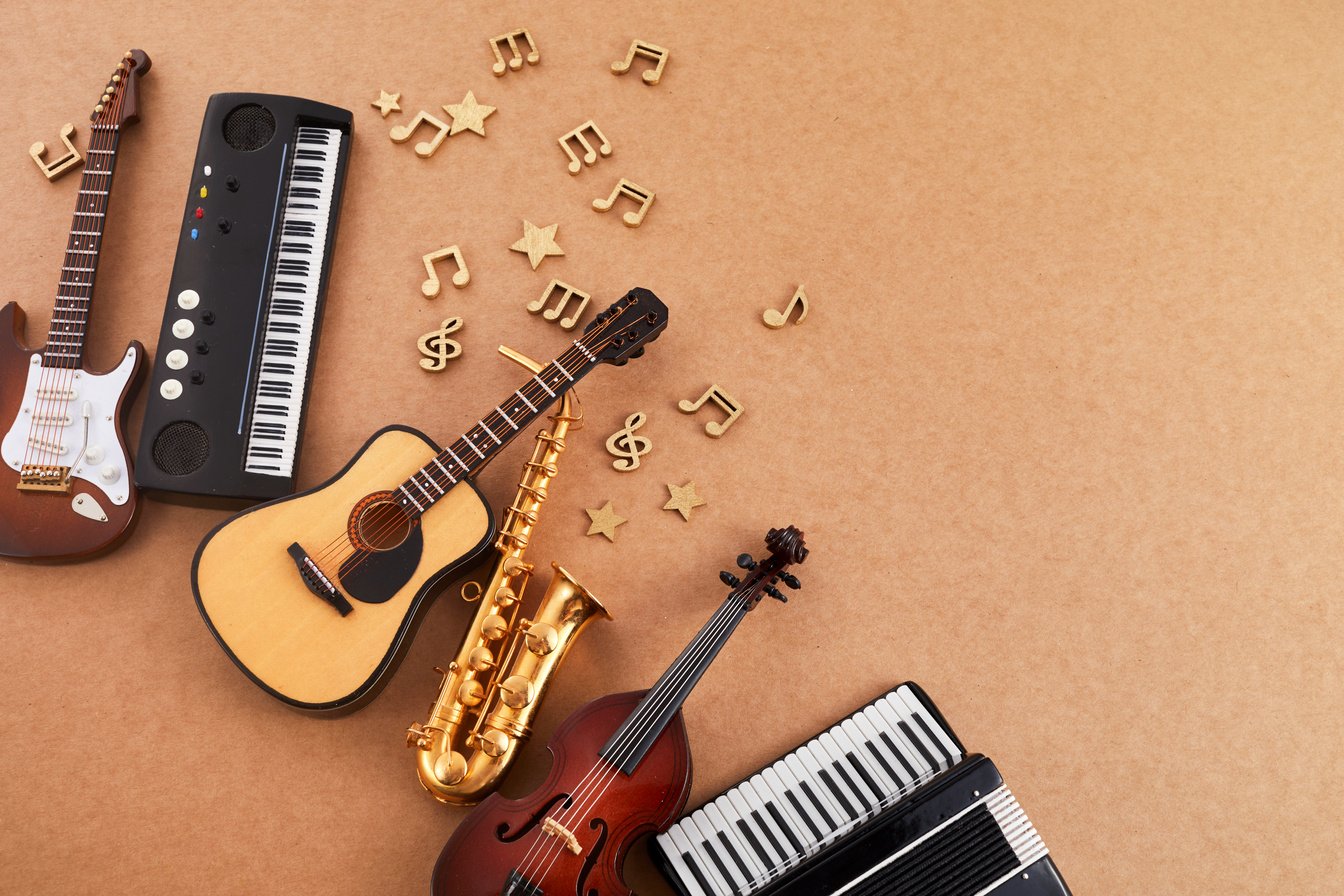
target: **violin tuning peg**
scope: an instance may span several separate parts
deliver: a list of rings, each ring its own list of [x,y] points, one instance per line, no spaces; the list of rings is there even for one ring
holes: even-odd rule
[[[727,571],[720,572],[720,578],[722,582],[730,587],[736,587],[740,584],[740,580],[731,573]]]
[[[736,562],[737,566],[745,570],[753,570],[757,567],[757,563],[749,553],[743,553],[738,555]]]
[[[796,590],[801,587],[801,582],[796,576],[787,572],[785,572],[780,574],[779,578],[783,581],[785,585],[791,589]]]
[[[768,586],[763,590],[770,596],[784,603],[787,603],[788,598],[776,588],[772,586]]]

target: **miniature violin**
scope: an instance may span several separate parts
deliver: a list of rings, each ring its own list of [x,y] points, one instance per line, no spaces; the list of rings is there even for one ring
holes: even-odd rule
[[[633,892],[621,879],[624,860],[634,842],[643,835],[666,830],[683,809],[691,787],[691,758],[680,706],[742,619],[766,594],[786,602],[778,582],[796,590],[800,581],[787,570],[807,557],[802,532],[791,526],[768,531],[765,541],[771,555],[759,562],[745,552],[736,561],[747,574],[744,581],[725,571],[720,578],[732,589],[725,601],[651,689],[605,696],[581,707],[560,726],[548,745],[554,763],[546,780],[532,795],[514,801],[492,794],[458,827],[440,854],[431,879],[434,896],[628,896]]]

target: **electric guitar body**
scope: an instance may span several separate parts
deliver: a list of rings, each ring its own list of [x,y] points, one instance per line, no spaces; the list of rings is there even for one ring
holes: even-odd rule
[[[12,342],[0,335],[0,557],[62,559],[90,554],[112,545],[128,530],[137,510],[137,495],[123,429],[128,400],[137,384],[145,351],[137,341],[130,344],[116,366],[102,374],[84,368],[84,352],[122,127],[138,120],[138,83],[151,61],[140,49],[125,52],[90,117],[89,146],[58,279],[56,297],[44,348],[29,350],[24,333],[25,315],[13,302],[0,309],[0,333],[12,334]]]
[[[200,612],[219,643],[252,680],[272,695],[302,710],[323,711],[357,708],[377,693],[393,672],[425,610],[434,587],[470,563],[488,546],[494,528],[490,509],[470,480],[458,484],[426,514],[393,529],[381,484],[401,482],[440,451],[427,435],[409,427],[392,426],[377,432],[336,476],[311,490],[253,507],[212,530],[197,549],[191,580]],[[339,577],[339,589],[351,608],[345,614],[312,590],[289,546],[298,545],[310,558]]]
[[[128,403],[139,381],[145,352],[139,341],[130,343],[117,366],[104,373],[78,370],[54,374],[42,366],[42,353],[24,347],[24,313],[15,302],[0,308],[0,332],[12,333],[12,341],[0,337],[0,412],[7,427],[0,449],[0,555],[25,558],[69,558],[92,554],[115,543],[128,529],[136,513],[138,493],[130,479],[130,466],[123,433]],[[31,433],[47,441],[56,457],[73,461],[67,488],[20,490],[20,473]],[[74,396],[58,412],[47,410],[59,402],[47,390],[52,389]],[[44,425],[42,417],[59,415],[59,420]],[[84,405],[88,405],[86,448]]]

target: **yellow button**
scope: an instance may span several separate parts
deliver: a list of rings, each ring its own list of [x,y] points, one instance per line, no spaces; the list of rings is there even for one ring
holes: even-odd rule
[[[206,187],[202,186],[199,192],[199,196],[202,198],[206,198],[208,192]]]

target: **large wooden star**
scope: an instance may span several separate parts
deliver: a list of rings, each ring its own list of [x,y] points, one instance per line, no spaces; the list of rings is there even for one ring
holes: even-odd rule
[[[524,219],[524,237],[511,246],[511,250],[526,253],[533,270],[536,270],[544,258],[551,255],[561,256],[565,254],[555,241],[554,237],[558,228],[558,223],[541,229]]]
[[[692,509],[706,504],[707,502],[696,494],[696,486],[694,482],[689,482],[681,486],[666,484],[672,497],[664,506],[663,510],[674,510],[680,512],[684,520],[689,520]]]
[[[468,91],[463,101],[455,105],[446,105],[442,107],[453,119],[449,136],[454,135],[464,130],[469,130],[485,137],[484,119],[496,111],[496,107],[479,104],[472,91]]]
[[[628,521],[616,514],[612,507],[612,502],[608,501],[603,507],[597,510],[585,509],[591,520],[591,524],[586,534],[590,536],[596,534],[602,534],[610,541],[614,542],[615,528]]]

